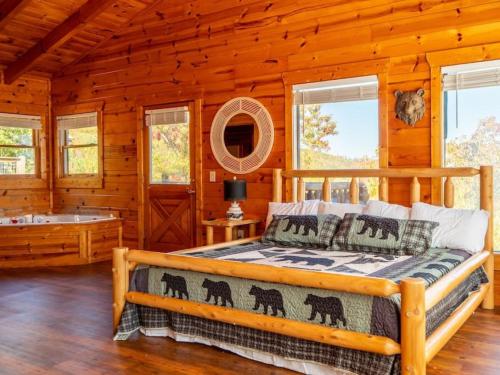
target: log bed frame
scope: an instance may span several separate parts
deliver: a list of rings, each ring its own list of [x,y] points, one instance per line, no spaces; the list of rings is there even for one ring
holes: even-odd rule
[[[477,168],[431,168],[309,171],[301,170],[284,171],[280,169],[273,170],[273,201],[282,202],[283,180],[296,181],[294,200],[305,200],[305,177],[323,178],[323,196],[326,201],[330,198],[330,178],[352,178],[350,186],[351,203],[358,202],[358,177],[379,177],[379,200],[388,201],[388,178],[411,178],[411,202],[418,202],[420,198],[419,178],[446,179],[444,186],[444,206],[452,208],[454,198],[453,177],[467,177],[480,176],[480,207],[490,213],[489,224],[483,251],[472,256],[426,290],[423,279],[407,278],[398,284],[387,279],[339,274],[324,274],[306,270],[282,269],[276,272],[276,267],[264,265],[239,263],[230,261],[198,258],[186,256],[191,252],[215,249],[250,242],[261,237],[256,237],[180,251],[168,254],[141,250],[129,250],[123,247],[114,249],[113,266],[113,307],[114,329],[117,329],[124,306],[127,301],[133,303],[280,334],[321,343],[387,355],[401,354],[402,374],[423,375],[426,371],[426,365],[450,339],[481,303],[484,309],[494,309],[493,209],[493,169],[490,165]],[[389,338],[270,316],[229,308],[173,298],[128,291],[129,283],[129,274],[137,264],[142,264],[271,282],[383,297],[401,293],[401,343]],[[425,332],[425,313],[445,297],[475,270],[483,265],[490,281],[473,293],[427,338]]]

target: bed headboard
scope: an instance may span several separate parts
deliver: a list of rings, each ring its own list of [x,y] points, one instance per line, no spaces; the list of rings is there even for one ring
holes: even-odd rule
[[[474,168],[393,168],[371,169],[313,170],[291,170],[273,169],[273,202],[283,202],[283,194],[285,185],[293,202],[305,200],[306,191],[305,186],[305,178],[323,179],[322,190],[323,200],[331,200],[331,178],[350,178],[349,194],[351,203],[359,203],[359,178],[364,177],[379,178],[379,200],[388,202],[389,196],[389,178],[412,178],[410,193],[411,203],[420,202],[420,178],[433,178],[444,183],[443,193],[440,197],[441,205],[450,208],[454,206],[454,189],[453,178],[460,177],[473,177],[479,175],[480,181],[480,208],[489,212],[489,223],[487,232],[485,236],[485,245],[484,250],[490,253],[484,265],[491,286],[494,282],[493,229],[493,215],[494,211],[493,202],[493,166],[482,166],[478,169]],[[494,309],[494,288],[490,286],[483,303],[484,308]]]
[[[410,193],[411,197],[411,203],[420,202],[420,185],[419,178],[431,178],[444,180],[444,191],[442,205],[449,208],[454,207],[454,192],[453,177],[467,177],[480,176],[480,208],[489,212],[490,216],[489,228],[486,237],[485,249],[491,250],[493,246],[493,166],[482,166],[478,169],[474,168],[393,168],[371,169],[348,169],[326,170],[291,170],[273,169],[273,202],[283,202],[283,188],[287,181],[292,181],[291,201],[304,201],[306,192],[305,185],[305,178],[323,178],[322,192],[323,200],[331,200],[331,178],[350,178],[349,194],[351,203],[359,203],[359,178],[364,177],[379,178],[379,200],[388,202],[389,183],[388,178],[412,178]]]

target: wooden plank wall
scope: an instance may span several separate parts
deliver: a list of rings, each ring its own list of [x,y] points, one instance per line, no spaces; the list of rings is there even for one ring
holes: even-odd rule
[[[203,184],[204,216],[222,216],[227,205],[222,200],[222,179],[230,176],[219,167],[210,150],[209,133],[211,122],[217,110],[224,102],[237,96],[251,96],[261,101],[272,115],[276,129],[274,149],[261,169],[244,177],[249,181],[249,201],[242,205],[246,213],[264,217],[271,194],[271,168],[285,167],[284,89],[282,73],[315,67],[336,65],[385,58],[389,59],[388,85],[389,99],[388,149],[390,166],[427,167],[431,165],[430,98],[430,70],[425,58],[425,52],[496,42],[500,41],[500,1],[486,0],[403,0],[397,1],[369,0],[344,1],[310,0],[306,2],[289,0],[164,0],[134,20],[113,38],[78,63],[67,68],[53,82],[53,106],[104,100],[105,188],[89,190],[64,189],[55,192],[55,206],[74,206],[109,207],[123,212],[126,219],[124,231],[125,243],[134,241],[137,221],[136,164],[136,103],[162,98],[165,102],[174,101],[181,97],[203,97]],[[413,129],[395,119],[393,91],[421,88],[426,90],[427,115]],[[409,184],[405,181],[391,181],[390,201],[401,203],[409,203]],[[422,186],[423,200],[430,200],[430,186],[426,182]],[[208,183],[209,170],[217,171],[217,183]]]
[[[11,113],[32,114],[49,112],[50,90],[50,82],[46,79],[30,77],[25,77],[16,81],[11,85],[5,85],[0,82],[0,112]],[[16,215],[24,213],[47,213],[50,208],[50,199],[49,188],[39,189],[34,189],[27,186],[19,186],[19,189],[4,189],[0,181],[0,216],[7,215]]]

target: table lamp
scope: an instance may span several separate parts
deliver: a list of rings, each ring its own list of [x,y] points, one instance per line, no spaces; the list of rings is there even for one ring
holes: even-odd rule
[[[232,180],[224,180],[224,201],[230,201],[231,205],[226,214],[227,219],[232,220],[243,220],[243,212],[240,207],[238,201],[246,200],[247,196],[246,185],[246,180],[237,180],[235,176]]]

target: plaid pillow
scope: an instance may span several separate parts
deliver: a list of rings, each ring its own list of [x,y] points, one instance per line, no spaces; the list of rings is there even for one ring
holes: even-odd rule
[[[263,235],[262,242],[266,243],[284,246],[297,247],[313,247],[326,248],[331,246],[333,238],[342,219],[335,215],[273,215],[273,219]]]
[[[431,221],[415,220],[406,220],[350,213],[345,215],[343,220],[338,230],[333,239],[330,250],[336,250],[362,252],[370,252],[395,255],[419,255],[425,253],[431,246],[433,230],[440,224]]]

